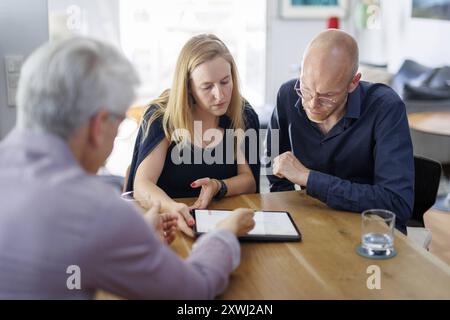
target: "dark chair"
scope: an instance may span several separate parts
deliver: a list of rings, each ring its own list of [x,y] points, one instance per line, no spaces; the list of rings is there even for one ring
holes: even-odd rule
[[[434,160],[419,156],[414,156],[415,174],[414,207],[412,216],[407,225],[411,227],[424,227],[423,214],[432,207],[436,200],[442,168],[440,163]]]

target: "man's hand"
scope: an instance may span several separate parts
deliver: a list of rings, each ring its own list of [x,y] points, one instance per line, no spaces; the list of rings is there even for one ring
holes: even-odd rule
[[[193,182],[191,185],[192,188],[197,188],[201,187],[200,195],[196,201],[193,205],[191,205],[190,209],[206,209],[209,204],[215,195],[216,195],[220,188],[220,182],[215,179],[211,179],[206,177],[206,178],[199,179]]]
[[[177,231],[178,229],[177,224],[178,226],[178,215],[171,213],[163,213],[161,214],[160,215],[160,219],[162,223],[162,233],[164,241],[168,244],[170,244],[175,240]]]
[[[232,214],[225,219],[219,222],[216,227],[218,229],[222,229],[227,230],[231,232],[237,236],[242,236],[246,234],[253,229],[255,225],[254,216],[254,211],[250,209],[239,208],[239,209],[234,210]]]
[[[292,153],[293,152],[288,151],[280,155],[274,159],[273,170],[274,175],[280,178],[285,178],[292,182],[301,186],[306,186],[309,176],[310,170],[305,167]]]
[[[150,204],[150,208],[144,215],[144,219],[151,225],[152,225],[159,236],[164,243],[170,244],[176,238],[177,225],[178,215],[171,213],[165,213],[159,214],[160,209],[161,207],[159,201],[154,203]]]

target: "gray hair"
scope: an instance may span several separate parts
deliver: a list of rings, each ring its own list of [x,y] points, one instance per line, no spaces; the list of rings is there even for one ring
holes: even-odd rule
[[[88,123],[89,119],[102,109],[115,114],[124,114],[135,98],[136,87],[139,83],[138,75],[131,64],[121,53],[111,46],[92,39],[77,37],[60,42],[45,44],[33,53],[27,60],[22,69],[18,86],[17,99],[18,114],[17,127],[53,133],[67,140],[77,129]]]

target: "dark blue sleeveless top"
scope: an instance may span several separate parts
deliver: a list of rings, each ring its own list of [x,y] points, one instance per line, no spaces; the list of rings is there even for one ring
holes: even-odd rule
[[[234,154],[227,154],[227,143],[232,143],[233,133],[231,129],[231,120],[225,115],[219,118],[219,126],[224,129],[223,140],[213,148],[201,148],[191,145],[185,146],[182,150],[173,142],[169,145],[163,169],[157,184],[170,198],[195,197],[199,196],[200,188],[191,188],[190,184],[200,178],[208,177],[218,179],[226,179],[237,175],[237,161]],[[144,128],[141,124],[136,140],[126,190],[132,192],[136,172],[139,165],[148,155],[165,137],[161,119],[157,119],[151,125],[148,134],[144,139]],[[249,155],[254,149],[250,148],[248,136],[245,140],[245,157],[255,179],[258,193],[259,191],[260,162],[259,157],[259,131],[260,127],[258,116],[250,105],[246,104],[244,110],[244,117],[245,129],[255,129],[258,136],[256,150],[258,155]],[[145,124],[159,106],[151,105],[144,115]],[[200,163],[194,164],[195,159],[201,159]]]

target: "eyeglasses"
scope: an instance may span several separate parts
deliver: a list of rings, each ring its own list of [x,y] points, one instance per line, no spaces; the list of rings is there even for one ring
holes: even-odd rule
[[[298,78],[294,86],[294,89],[303,102],[307,102],[311,101],[314,97],[314,93],[311,92],[301,87],[299,79]],[[317,97],[316,99],[320,107],[329,108],[331,108],[335,106],[338,101],[339,100],[335,98],[323,97]]]

